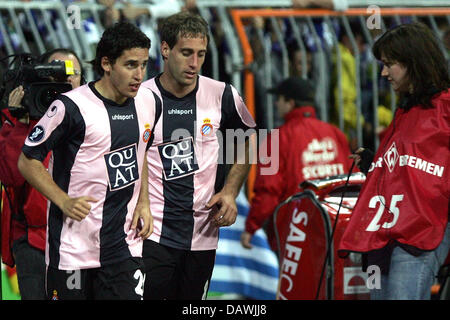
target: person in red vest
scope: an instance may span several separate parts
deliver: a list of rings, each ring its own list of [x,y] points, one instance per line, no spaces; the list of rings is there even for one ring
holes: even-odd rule
[[[22,300],[46,300],[45,283],[45,247],[47,200],[35,189],[28,184],[18,170],[17,163],[25,140],[39,119],[30,119],[28,112],[25,112],[21,115],[12,116],[8,110],[4,109],[1,116],[2,124],[0,131],[0,181],[7,188],[3,194],[3,204],[1,224],[2,246],[2,259],[5,264],[11,267],[16,266],[19,289]],[[74,75],[69,76],[66,81],[70,83],[73,88],[80,86],[83,76],[81,66],[81,61],[71,49],[58,48],[45,53],[40,58],[40,63],[46,63],[56,60],[72,60],[74,69]],[[23,87],[19,86],[9,93],[8,106],[13,107],[20,107],[25,93]],[[44,165],[48,167],[50,153],[44,161]]]
[[[347,228],[338,247],[339,253],[343,257],[350,251],[367,253],[367,267],[372,273],[371,299],[430,299],[430,290],[440,267],[448,255],[450,244],[449,206],[450,186],[450,79],[446,61],[437,40],[427,26],[420,23],[413,23],[398,26],[388,31],[377,40],[373,47],[374,56],[383,63],[382,76],[387,77],[400,99],[394,117],[374,157],[368,149],[360,148],[352,157],[367,176]],[[377,272],[380,279],[374,279]]]
[[[270,89],[268,93],[277,94],[276,104],[280,117],[286,121],[282,126],[270,133],[261,146],[260,157],[257,167],[257,174],[254,187],[254,197],[251,202],[250,210],[245,222],[245,230],[241,235],[241,243],[244,248],[252,248],[251,240],[254,233],[263,226],[272,214],[277,205],[292,195],[301,191],[299,184],[305,180],[313,180],[335,175],[348,173],[352,162],[349,158],[351,152],[345,134],[333,125],[317,119],[314,104],[315,89],[310,81],[297,77],[290,77],[281,82],[277,87]],[[271,250],[277,251],[272,219],[266,229]],[[278,217],[282,216],[281,210]]]

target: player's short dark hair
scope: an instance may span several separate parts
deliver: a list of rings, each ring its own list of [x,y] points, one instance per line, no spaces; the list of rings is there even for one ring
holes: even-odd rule
[[[97,46],[95,59],[92,62],[94,70],[99,75],[103,77],[104,71],[101,65],[101,59],[106,56],[113,65],[118,57],[119,58],[125,50],[136,48],[144,48],[149,49],[151,44],[149,39],[138,27],[131,23],[127,22],[120,22],[105,30]]]
[[[165,19],[161,27],[160,34],[160,40],[166,42],[170,48],[174,47],[180,37],[206,37],[208,44],[210,38],[208,24],[200,15],[192,13],[185,11],[175,14],[170,16]]]

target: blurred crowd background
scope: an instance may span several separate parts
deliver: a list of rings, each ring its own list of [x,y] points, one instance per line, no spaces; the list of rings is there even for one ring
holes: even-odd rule
[[[259,128],[274,129],[282,123],[274,109],[273,95],[265,94],[267,90],[291,75],[311,79],[316,85],[316,105],[321,119],[335,124],[347,134],[353,148],[360,145],[376,148],[384,128],[390,123],[396,103],[394,94],[386,80],[380,77],[380,66],[371,54],[371,44],[385,30],[399,24],[415,21],[421,21],[429,25],[442,42],[442,49],[448,58],[450,50],[450,5],[447,1],[431,0],[395,1],[347,0],[222,0],[131,0],[127,1],[107,0],[62,1],[50,0],[38,1],[24,0],[20,1],[0,1],[0,58],[23,52],[29,52],[37,55],[57,47],[68,47],[74,49],[84,61],[88,82],[96,77],[88,62],[94,58],[96,45],[104,29],[118,21],[126,20],[135,22],[152,40],[148,78],[162,71],[162,62],[159,55],[158,22],[165,17],[181,10],[188,10],[199,13],[209,22],[212,35],[207,58],[202,73],[215,79],[232,83],[241,93],[244,99],[248,99],[248,92],[252,92],[254,101],[246,101],[257,120]],[[254,76],[253,84],[245,81],[246,72]],[[249,54],[244,39],[250,46],[251,61],[246,61]],[[3,72],[8,66],[7,58],[0,67]],[[237,27],[236,16],[244,28]],[[232,11],[241,11],[240,15],[235,15]]]
[[[119,21],[126,20],[136,23],[152,41],[147,79],[162,71],[162,60],[159,54],[158,23],[164,18],[183,9],[198,13],[209,22],[211,35],[206,61],[201,74],[232,84],[237,88],[256,120],[259,128],[271,130],[281,125],[282,121],[274,110],[274,97],[266,91],[291,75],[311,80],[316,86],[315,99],[319,117],[323,120],[334,124],[345,132],[353,150],[362,145],[375,150],[385,129],[391,121],[396,104],[396,97],[387,80],[380,76],[381,66],[371,53],[371,44],[386,30],[398,24],[420,21],[428,25],[441,41],[441,47],[446,57],[450,57],[450,1],[428,0],[374,0],[139,0],[83,0],[79,1],[61,0],[0,1],[0,73],[2,77],[12,60],[11,55],[23,53],[38,55],[57,47],[67,47],[72,49],[81,57],[88,82],[97,78],[89,63],[94,58],[96,45],[104,29]],[[249,283],[277,283],[277,259],[271,255],[271,273],[256,281],[245,275]],[[254,291],[241,287],[239,293],[252,298],[273,298],[275,289],[260,288]],[[233,263],[227,257],[219,261],[215,278],[227,278],[218,274],[221,264]],[[246,214],[248,204],[245,198],[241,199],[240,214]],[[231,241],[232,237],[224,235],[225,241]],[[238,223],[236,234],[242,230]],[[2,100],[2,107],[7,107],[6,102]]]

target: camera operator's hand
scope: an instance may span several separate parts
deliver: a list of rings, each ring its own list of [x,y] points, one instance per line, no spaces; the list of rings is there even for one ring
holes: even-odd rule
[[[22,100],[24,96],[24,90],[22,86],[20,86],[11,91],[9,95],[8,106],[11,107],[24,108],[21,105]],[[21,118],[17,120],[25,124],[29,124],[29,115],[27,111],[22,118],[21,116]]]

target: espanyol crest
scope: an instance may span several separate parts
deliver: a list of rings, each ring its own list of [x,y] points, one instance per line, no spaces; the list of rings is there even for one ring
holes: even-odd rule
[[[151,136],[151,132],[152,133],[150,129],[150,125],[148,124],[145,125],[145,130],[142,137],[144,142],[147,143],[149,140]]]
[[[209,118],[205,118],[203,121],[204,124],[202,125],[201,130],[201,134],[204,136],[210,136],[213,132],[213,127]]]

